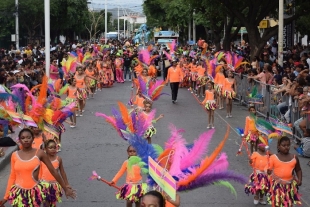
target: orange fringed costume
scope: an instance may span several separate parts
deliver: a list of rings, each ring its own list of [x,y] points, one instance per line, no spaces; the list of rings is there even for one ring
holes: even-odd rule
[[[272,203],[272,205],[282,207],[286,206],[290,206],[301,205],[301,197],[298,191],[297,181],[294,179],[293,172],[297,162],[295,155],[291,161],[284,162],[280,160],[276,154],[275,154],[270,157],[270,164],[269,169],[273,170],[273,178],[270,195],[267,198],[269,203]]]
[[[233,86],[234,82],[230,82],[228,78],[225,78],[225,79],[223,87],[223,96],[229,99],[233,99],[236,95],[235,91],[233,90]]]
[[[41,164],[40,160],[37,156],[37,152],[31,159],[27,160],[22,160],[19,155],[19,151],[12,153],[11,162],[11,171],[4,199],[8,200],[12,206],[20,206],[35,207],[40,206],[45,199],[46,183],[35,180],[33,173],[40,168],[40,164]]]
[[[130,169],[128,167],[128,160],[125,160],[123,164],[118,172],[112,180],[112,182],[117,183],[117,182],[122,175],[126,172],[127,172],[126,179],[126,183],[116,195],[116,199],[121,199],[128,200],[132,202],[139,202],[140,198],[147,192],[147,185],[146,183],[142,183],[141,168],[137,165],[132,165]]]
[[[249,116],[248,117],[247,115],[246,120],[244,131],[245,139],[247,142],[256,142],[258,139],[263,140],[262,136],[261,136],[256,128],[255,124],[255,120]]]
[[[46,200],[49,203],[50,207],[55,207],[57,202],[61,202],[62,193],[62,189],[60,185],[52,175],[44,163],[42,163],[41,166],[40,176],[40,180],[44,181],[44,182],[48,183],[47,193]],[[58,171],[60,163],[57,156],[55,160],[51,162],[54,168]]]
[[[216,73],[214,81],[215,85],[215,90],[216,90],[218,94],[222,94],[223,93],[222,89],[223,91],[223,86],[225,82],[225,77],[223,73],[217,72],[219,73]]]
[[[206,90],[205,93],[205,98],[202,103],[202,104],[206,106],[204,107],[208,110],[215,110],[216,108],[216,103],[214,97],[214,91]]]

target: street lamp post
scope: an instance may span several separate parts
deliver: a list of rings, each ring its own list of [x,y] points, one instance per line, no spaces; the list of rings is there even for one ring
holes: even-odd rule
[[[105,0],[105,45],[107,42],[107,0]]]
[[[50,0],[44,0],[44,6],[45,24],[45,69],[47,77],[49,78],[50,74]]]
[[[283,66],[283,38],[284,20],[284,0],[279,0],[279,15],[278,32],[278,63],[282,68]]]
[[[118,39],[120,39],[120,35],[119,34],[120,30],[119,26],[120,26],[119,13],[119,5],[118,7]]]
[[[16,32],[15,36],[16,46],[16,50],[20,49],[19,48],[19,19],[18,15],[19,11],[18,11],[19,9],[18,4],[18,0],[15,0],[15,5],[16,9],[15,18],[16,21],[15,26]]]

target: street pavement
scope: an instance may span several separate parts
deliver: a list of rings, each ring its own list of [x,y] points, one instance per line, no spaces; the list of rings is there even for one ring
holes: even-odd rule
[[[111,114],[111,109],[113,106],[117,107],[117,100],[126,103],[130,100],[131,84],[127,82],[123,84],[116,84],[111,88],[98,91],[94,99],[88,99],[84,115],[85,116],[77,118],[77,128],[73,129],[68,127],[63,136],[62,145],[62,150],[59,154],[63,159],[66,172],[70,183],[77,191],[78,196],[75,200],[63,198],[63,203],[58,206],[65,207],[117,207],[125,206],[125,202],[120,200],[115,199],[115,189],[101,182],[88,180],[93,170],[96,170],[98,174],[106,180],[110,181],[127,158],[126,151],[128,144],[118,136],[116,131],[107,123],[102,118],[94,116],[95,112],[101,112],[107,114]],[[207,115],[203,109],[189,91],[183,88],[179,90],[178,104],[172,104],[170,96],[163,96],[153,104],[157,111],[157,116],[164,113],[164,118],[156,123],[157,132],[152,141],[163,146],[170,134],[168,127],[171,122],[179,128],[185,129],[184,137],[190,143],[202,133],[207,130]],[[233,118],[225,119],[226,114],[224,110],[217,110],[215,114],[215,123],[216,131],[209,147],[208,154],[210,154],[220,142],[223,138],[226,131],[227,125],[231,127],[229,139],[226,144],[223,151],[227,153],[230,164],[230,170],[234,170],[247,176],[252,172],[248,164],[248,160],[245,152],[240,156],[236,156],[241,140],[234,130],[235,127],[244,127],[244,120],[248,113],[246,108],[235,103],[233,104]],[[253,196],[247,196],[244,192],[244,186],[236,183],[232,183],[237,192],[237,197],[230,193],[229,189],[218,186],[209,186],[197,189],[192,191],[181,193],[181,206],[188,207],[246,207],[253,206]],[[302,206],[309,206],[310,201],[309,194],[310,190],[309,186],[310,180],[309,171],[308,160],[304,158],[300,158],[303,171],[303,186],[299,189],[303,195],[304,203]],[[4,194],[9,173],[10,165],[8,165],[0,171],[0,195]],[[124,177],[117,183],[120,187],[125,181]],[[166,87],[164,91],[170,93],[170,87]],[[275,153],[275,140],[271,148]],[[290,152],[295,152],[292,148]]]

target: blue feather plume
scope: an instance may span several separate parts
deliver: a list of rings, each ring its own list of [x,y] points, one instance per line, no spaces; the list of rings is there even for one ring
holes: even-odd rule
[[[240,136],[244,135],[244,129],[242,128],[237,128],[239,127],[235,128],[237,132],[239,135]]]
[[[22,106],[22,103],[20,99],[15,95],[7,93],[0,93],[0,102],[7,101],[11,98],[11,100],[15,103],[19,104],[19,106]]]

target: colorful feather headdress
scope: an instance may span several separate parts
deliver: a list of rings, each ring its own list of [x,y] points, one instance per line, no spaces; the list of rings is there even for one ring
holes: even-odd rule
[[[211,130],[200,135],[198,139],[194,141],[193,145],[188,145],[182,135],[183,130],[176,129],[174,125],[170,126],[171,132],[171,136],[167,142],[164,150],[157,159],[159,165],[166,168],[169,173],[173,176],[176,181],[178,191],[186,191],[210,185],[221,185],[229,188],[232,192],[236,193],[229,181],[234,181],[243,184],[247,183],[247,178],[232,171],[228,171],[228,161],[225,153],[220,154],[229,135],[229,128],[228,128],[224,138],[215,150],[214,150],[210,156],[206,156],[205,154],[212,137],[215,131]],[[156,183],[151,179],[147,182],[151,186],[156,187]]]

